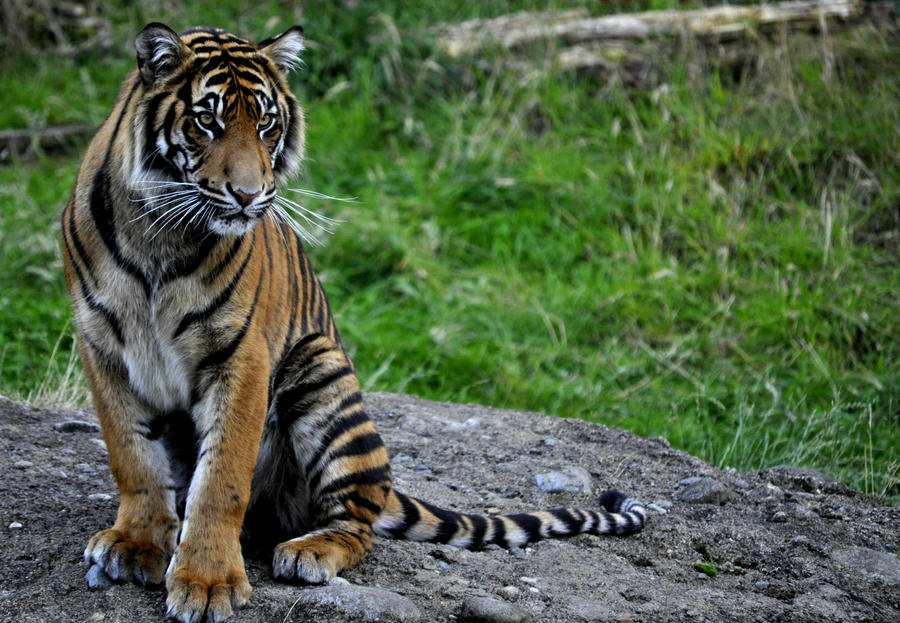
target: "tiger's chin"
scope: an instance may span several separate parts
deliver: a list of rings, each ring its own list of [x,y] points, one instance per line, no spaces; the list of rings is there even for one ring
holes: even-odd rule
[[[227,215],[221,215],[213,216],[209,221],[207,225],[209,231],[220,236],[233,237],[240,237],[250,233],[257,225],[261,221],[261,217],[265,214],[265,209],[249,215],[246,211],[241,211]]]

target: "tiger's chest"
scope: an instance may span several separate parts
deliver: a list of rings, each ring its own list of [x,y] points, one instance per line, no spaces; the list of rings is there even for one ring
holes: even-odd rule
[[[120,275],[100,283],[95,299],[108,313],[99,312],[87,306],[80,315],[82,333],[127,372],[128,382],[132,390],[153,408],[162,411],[188,410],[191,405],[196,365],[204,355],[208,342],[202,330],[179,331],[179,323],[197,307],[202,307],[205,298],[198,294],[197,286],[189,279],[181,279],[152,290],[149,295],[141,284],[134,283],[125,276]],[[114,325],[109,319],[115,318]]]

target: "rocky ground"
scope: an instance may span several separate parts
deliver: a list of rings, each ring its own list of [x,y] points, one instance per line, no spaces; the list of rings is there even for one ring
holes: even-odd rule
[[[641,438],[627,432],[578,421],[474,406],[434,403],[403,395],[373,394],[365,400],[390,449],[398,489],[451,508],[492,513],[574,504],[591,507],[602,489],[617,487],[651,504],[650,521],[641,534],[623,538],[582,536],[566,540],[541,542],[515,552],[492,548],[477,553],[434,545],[377,540],[374,552],[358,567],[326,587],[293,587],[273,581],[266,559],[246,561],[254,592],[249,606],[235,615],[234,622],[345,621],[760,621],[899,621],[900,613],[900,509],[852,490],[823,474],[782,466],[753,473],[722,471],[669,446],[665,440]],[[125,584],[90,592],[83,578],[82,550],[90,535],[113,522],[118,496],[107,466],[105,448],[93,413],[32,409],[0,398],[0,446],[3,458],[0,486],[0,622],[102,621],[127,623],[163,620],[165,592]]]

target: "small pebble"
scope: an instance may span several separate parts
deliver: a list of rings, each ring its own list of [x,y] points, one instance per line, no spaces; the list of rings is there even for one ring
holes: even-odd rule
[[[105,442],[103,439],[95,438],[91,438],[89,441],[104,451],[107,451],[107,447]]]
[[[550,493],[556,492],[579,493],[591,494],[592,490],[590,473],[583,468],[575,466],[569,466],[560,470],[536,475],[535,480],[536,484],[542,491]]]
[[[13,522],[8,525],[9,529],[21,529],[23,528],[23,524],[19,522]]]
[[[777,511],[770,517],[769,521],[775,523],[784,523],[788,521],[788,515],[783,511]]]
[[[350,582],[344,578],[339,576],[335,576],[330,580],[328,582],[329,585],[350,585]]]
[[[501,596],[508,600],[515,600],[519,596],[520,592],[518,588],[509,584],[508,586],[503,587],[497,591]]]
[[[765,581],[759,581],[755,583],[754,584],[754,588],[760,591],[765,591],[769,588],[770,584],[769,582]]]
[[[94,501],[108,501],[112,499],[112,497],[110,494],[102,493],[96,493],[88,495],[88,499]]]
[[[21,460],[14,463],[14,467],[21,469],[24,469],[29,468],[34,466],[34,463],[30,461],[26,460]]]
[[[517,607],[504,601],[486,597],[469,596],[465,598],[457,620],[467,623],[525,623],[531,621],[531,617]]]
[[[539,579],[531,577],[527,576],[522,576],[518,579],[523,583],[533,585],[537,584]]]
[[[678,492],[678,497],[680,501],[688,503],[717,504],[723,504],[731,499],[733,495],[724,484],[715,479],[707,477],[692,477],[682,480],[674,486],[683,488]]]

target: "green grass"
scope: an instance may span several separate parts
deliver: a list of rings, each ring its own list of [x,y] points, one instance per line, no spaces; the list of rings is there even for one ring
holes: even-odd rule
[[[749,469],[790,462],[830,472],[856,487],[896,500],[900,492],[900,314],[900,211],[900,41],[873,33],[782,42],[754,44],[753,61],[739,71],[709,63],[687,52],[664,64],[665,86],[641,91],[572,75],[523,72],[443,58],[432,49],[425,26],[540,4],[475,1],[371,8],[310,10],[303,20],[311,42],[306,69],[294,81],[307,109],[309,160],[297,185],[333,195],[358,197],[355,203],[308,202],[310,206],[345,221],[323,247],[310,252],[331,299],[341,332],[367,390],[403,391],[435,399],[476,402],[578,417],[657,436],[714,463]],[[69,397],[71,335],[56,240],[58,214],[70,190],[79,155],[0,166],[0,392],[24,397],[63,384]],[[129,41],[142,22],[161,18],[179,29],[192,23],[241,24],[240,32],[263,38],[270,16],[274,31],[293,22],[272,4],[258,11],[223,6],[218,14],[142,14],[138,9],[119,9],[113,38],[122,51],[103,59],[61,60],[45,55],[25,88],[6,70],[0,77],[0,127],[73,120],[100,123],[133,59]],[[641,8],[663,8],[677,3],[645,2]]]

